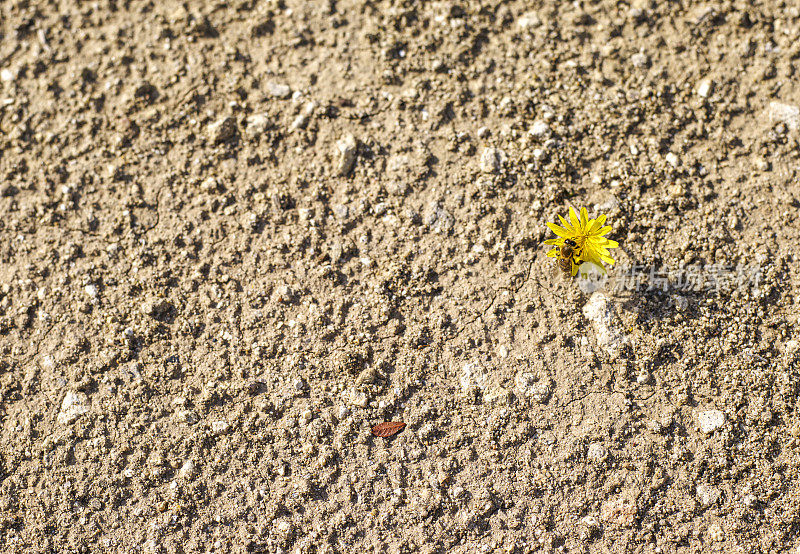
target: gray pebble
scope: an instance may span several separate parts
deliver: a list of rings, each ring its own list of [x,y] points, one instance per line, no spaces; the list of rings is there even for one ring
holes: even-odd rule
[[[705,506],[709,506],[713,504],[720,498],[721,494],[719,490],[707,484],[701,484],[696,487],[696,493],[701,503]]]
[[[481,155],[480,164],[480,169],[485,173],[499,173],[505,165],[507,159],[506,155],[502,150],[495,147],[486,147]]]
[[[197,423],[199,419],[198,415],[192,410],[180,410],[176,412],[176,416],[178,419],[180,421],[190,425]]]
[[[228,116],[222,118],[208,126],[208,133],[211,140],[214,144],[219,144],[233,140],[238,134],[238,130],[235,119],[232,117]]]
[[[550,127],[545,121],[541,120],[536,120],[532,125],[529,130],[529,134],[535,139],[541,141],[548,139],[552,133]]]
[[[246,132],[249,137],[254,139],[262,135],[270,126],[270,121],[267,114],[263,113],[259,114],[254,114],[248,117],[246,121],[247,125]]]
[[[226,433],[229,430],[230,426],[228,422],[224,420],[218,420],[212,422],[211,427],[213,433],[218,435]]]
[[[353,168],[355,163],[358,143],[356,138],[352,134],[348,134],[338,141],[336,145],[338,159],[337,160],[336,170],[339,175],[346,175],[350,173]]]
[[[267,90],[270,95],[274,97],[284,99],[289,97],[292,93],[291,89],[288,85],[269,82],[267,85]]]
[[[480,362],[471,362],[471,363],[464,364],[459,382],[463,391],[467,392],[472,389],[483,389],[486,385],[488,378],[486,371]]]
[[[297,296],[294,290],[288,285],[284,284],[276,287],[274,291],[274,297],[276,302],[288,304],[293,302],[296,300]]]
[[[712,91],[714,82],[710,79],[702,79],[698,84],[696,91],[698,95],[703,98],[707,98]]]
[[[187,460],[181,467],[178,472],[178,477],[184,479],[191,479],[196,473],[196,468],[195,463],[191,460]]]
[[[89,410],[89,403],[87,395],[82,392],[67,391],[62,402],[61,408],[57,416],[58,423],[62,425],[68,425],[72,423]]]
[[[598,463],[603,462],[608,456],[608,451],[606,447],[601,443],[591,443],[587,452],[587,458],[591,461]]]
[[[700,431],[706,434],[710,434],[715,430],[723,426],[725,422],[725,416],[723,412],[719,410],[713,409],[711,410],[698,411],[697,416],[697,420]]]
[[[447,234],[453,229],[455,221],[454,217],[446,210],[440,207],[437,202],[433,202],[429,205],[427,214],[425,218],[425,222],[435,233]]]
[[[401,197],[406,196],[410,192],[411,188],[407,183],[400,181],[389,181],[385,186],[387,192],[392,195]]]
[[[346,219],[349,217],[350,211],[348,206],[343,204],[335,204],[332,208],[334,214],[337,218],[342,219]]]
[[[348,403],[351,405],[362,408],[366,408],[369,403],[369,398],[366,393],[355,388],[354,388],[349,391],[347,399]]]
[[[435,435],[436,429],[433,423],[427,423],[422,425],[418,431],[418,435],[421,439],[426,440],[430,440]]]
[[[633,66],[639,69],[646,69],[650,64],[650,59],[648,55],[643,52],[639,52],[631,56],[631,62]]]

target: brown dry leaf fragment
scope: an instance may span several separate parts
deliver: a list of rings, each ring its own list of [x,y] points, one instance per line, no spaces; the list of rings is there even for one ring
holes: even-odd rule
[[[386,438],[393,436],[403,430],[406,426],[406,422],[385,422],[373,426],[372,433],[374,436]]]

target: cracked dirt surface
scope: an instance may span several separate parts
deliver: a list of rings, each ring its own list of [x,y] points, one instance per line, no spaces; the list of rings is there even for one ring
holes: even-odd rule
[[[471,2],[238,0],[234,2],[52,1],[12,0],[0,4],[0,544],[9,552],[784,552],[800,547],[798,367],[800,156],[800,9],[794,2]],[[554,273],[541,242],[570,204],[609,215],[619,268],[744,267],[756,270],[761,280],[717,291],[606,290],[622,345],[613,357],[582,310],[590,296]],[[380,421],[405,421],[408,428],[388,441],[369,434]]]

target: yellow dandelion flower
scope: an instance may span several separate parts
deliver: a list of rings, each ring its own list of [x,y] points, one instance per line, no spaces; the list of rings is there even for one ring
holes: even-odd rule
[[[571,275],[575,276],[581,263],[588,262],[594,264],[604,272],[603,262],[613,265],[615,261],[609,254],[609,249],[619,247],[618,243],[605,237],[613,227],[604,225],[607,218],[604,214],[594,219],[588,219],[588,212],[582,207],[579,214],[572,206],[569,211],[569,221],[559,215],[562,226],[547,222],[548,227],[559,237],[546,240],[544,244],[554,246],[547,254],[548,257],[559,258],[561,248],[567,239],[577,243],[576,254],[573,258]]]

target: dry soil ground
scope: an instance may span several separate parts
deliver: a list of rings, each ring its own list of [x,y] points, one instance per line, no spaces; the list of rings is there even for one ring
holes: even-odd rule
[[[633,2],[339,0],[128,1],[4,0],[0,4],[0,540],[4,552],[784,552],[800,547],[800,435],[798,349],[800,205],[800,6],[795,1]],[[639,263],[644,287],[611,287],[592,298],[571,281],[551,278],[554,261],[544,256],[545,225],[572,205],[607,214],[619,243],[617,275]],[[664,290],[647,290],[649,269],[706,274],[738,267],[746,278],[711,291],[672,280]],[[404,420],[409,427],[392,439],[374,438],[370,426],[385,420]]]

